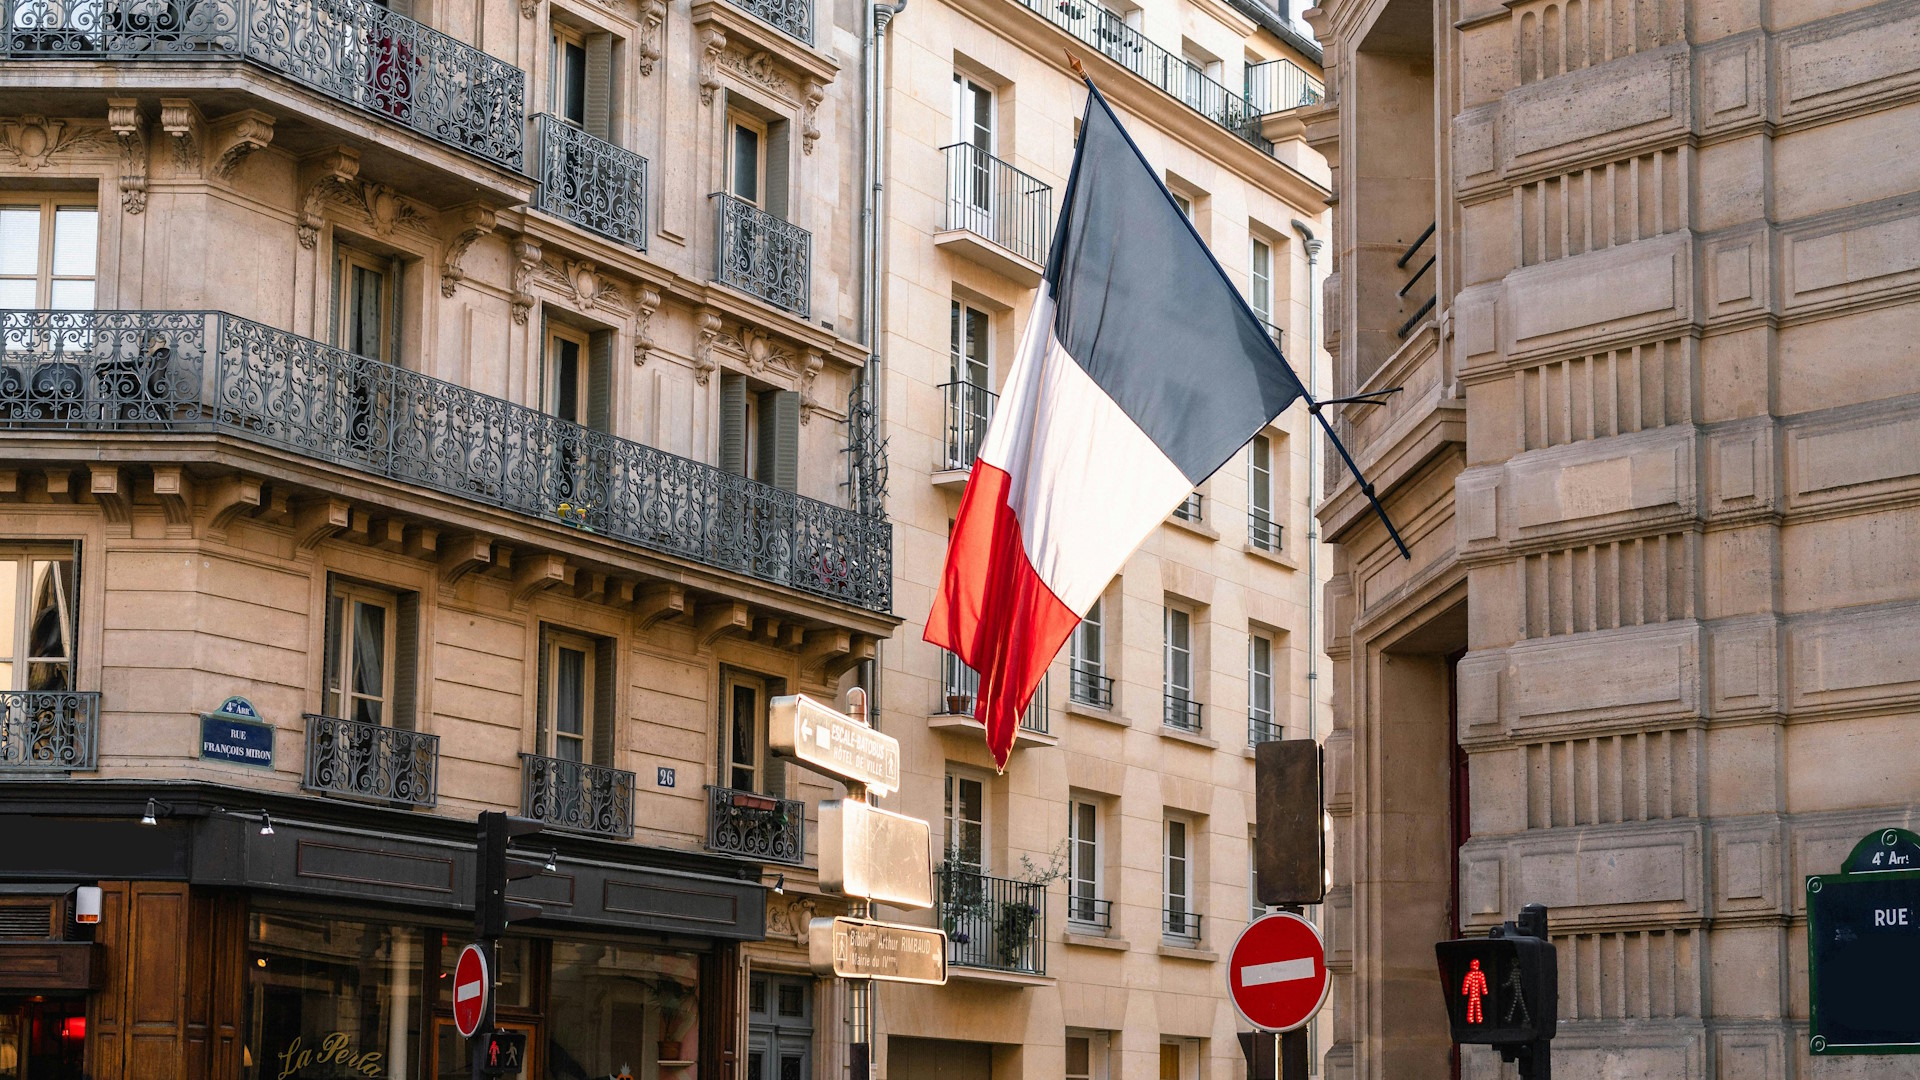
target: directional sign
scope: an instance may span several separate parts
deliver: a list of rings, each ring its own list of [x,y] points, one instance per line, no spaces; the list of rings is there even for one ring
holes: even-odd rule
[[[1277,912],[1254,921],[1237,938],[1229,956],[1228,977],[1230,995],[1242,1015],[1256,1027],[1270,1031],[1289,1031],[1304,1026],[1320,1010],[1330,990],[1330,977],[1326,967],[1323,942],[1317,929],[1307,920],[1293,913]]]
[[[812,919],[809,925],[809,946],[811,967],[817,974],[853,978],[935,985],[946,983],[947,938],[942,930],[841,917]]]
[[[776,697],[770,703],[769,744],[774,751],[791,755],[807,766],[843,780],[865,785],[872,794],[883,796],[899,790],[900,781],[899,741],[803,695]]]
[[[1844,865],[1846,873],[1807,877],[1808,967],[1810,1008],[1809,1051],[1816,1056],[1859,1054],[1920,1054],[1920,1008],[1915,1008],[1914,979],[1920,968],[1920,844],[1920,837],[1905,829],[1888,828],[1861,839]]]
[[[489,970],[485,951],[478,943],[470,943],[462,951],[455,966],[453,986],[453,1010],[457,1029],[462,1036],[471,1037],[478,1031],[486,1012],[490,986]]]
[[[872,807],[861,800],[823,800],[820,805],[820,885],[825,890],[897,906],[924,909],[933,906],[930,826],[926,821]]]

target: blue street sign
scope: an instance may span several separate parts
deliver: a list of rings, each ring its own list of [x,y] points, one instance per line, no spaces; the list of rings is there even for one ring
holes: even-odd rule
[[[212,713],[202,715],[200,758],[265,768],[273,768],[274,729],[271,725],[230,715]]]

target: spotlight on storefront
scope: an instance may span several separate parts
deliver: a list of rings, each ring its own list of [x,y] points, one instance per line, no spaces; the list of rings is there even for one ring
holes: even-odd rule
[[[773,892],[777,895],[784,895],[784,873],[777,875],[773,888]]]
[[[551,849],[544,865],[544,872],[551,873],[557,872],[557,849]]]
[[[157,825],[157,819],[158,807],[157,800],[149,798],[146,802],[141,822],[142,826],[152,826]]]
[[[275,832],[269,815],[264,809],[261,813],[261,818],[262,824],[259,833],[262,836],[272,836]]]

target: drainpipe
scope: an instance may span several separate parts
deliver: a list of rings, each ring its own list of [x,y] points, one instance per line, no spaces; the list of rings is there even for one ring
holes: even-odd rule
[[[1309,473],[1307,492],[1307,553],[1309,580],[1309,594],[1307,600],[1307,678],[1309,685],[1308,737],[1317,739],[1320,694],[1318,686],[1318,601],[1319,597],[1317,495],[1321,481],[1318,453],[1319,437],[1311,428],[1308,445]],[[1319,301],[1317,278],[1317,256],[1323,244],[1304,222],[1294,218],[1290,224],[1300,235],[1307,255],[1309,274],[1309,305],[1307,331],[1308,395],[1312,400],[1319,400],[1317,384],[1317,359],[1318,343],[1316,314]]]

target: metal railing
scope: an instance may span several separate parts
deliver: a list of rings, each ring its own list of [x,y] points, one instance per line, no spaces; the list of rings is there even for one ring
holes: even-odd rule
[[[805,804],[798,800],[788,800],[758,793],[708,785],[709,807],[706,847],[710,850],[765,862],[802,865],[805,857]]]
[[[1248,513],[1248,530],[1249,544],[1256,549],[1273,552],[1281,550],[1283,537],[1282,525],[1268,512],[1256,510]]]
[[[0,0],[3,56],[14,59],[203,60],[231,58],[261,66],[324,95],[516,171],[522,168],[525,119],[525,73],[519,68],[369,0]]]
[[[1126,24],[1124,17],[1090,0],[1017,0],[1023,5],[1262,151],[1270,154],[1274,145],[1260,134],[1260,115],[1241,95],[1234,93],[1182,57],[1169,52]]]
[[[1199,523],[1203,521],[1203,495],[1197,491],[1191,493],[1172,511],[1172,516],[1178,519],[1193,523]]]
[[[522,753],[523,774],[522,814],[552,828],[626,839],[633,836],[635,774],[630,771],[556,758]]]
[[[940,468],[944,471],[971,469],[997,403],[997,395],[983,387],[967,382],[950,382],[941,386],[945,402],[945,434]]]
[[[542,113],[536,116],[539,183],[532,206],[635,249],[646,251],[646,203],[647,159],[600,139],[554,115]]]
[[[979,674],[952,652],[941,650],[942,673],[941,680],[941,697],[937,715],[972,717],[974,713],[980,679]],[[1020,728],[1027,732],[1044,735],[1050,733],[1047,709],[1048,676],[1044,676],[1020,719]]]
[[[219,312],[35,311],[0,311],[0,428],[219,432],[594,533],[876,611],[890,608],[890,524],[494,397]]]
[[[1105,931],[1112,929],[1112,901],[1098,898],[1075,896],[1070,893],[1067,898],[1068,917],[1069,923],[1084,927],[1092,927]]]
[[[93,692],[52,691],[0,691],[0,772],[17,770],[39,772],[91,771],[97,767],[99,693]]]
[[[1051,223],[1051,187],[971,143],[956,143],[943,148],[947,167],[944,230],[966,229],[1033,263],[1046,263]]]
[[[1428,271],[1434,267],[1437,257],[1437,243],[1417,269],[1413,270],[1397,293],[1403,311],[1409,302],[1408,295],[1425,277]],[[1436,289],[1397,330],[1397,337],[1404,340],[1434,308],[1437,300],[1437,283],[1429,281],[1429,286]],[[1429,225],[1396,262],[1396,268],[1405,271],[1434,235],[1437,226],[1437,222]]]
[[[1189,943],[1197,942],[1201,935],[1202,916],[1197,913],[1173,909],[1163,911],[1163,935]]]
[[[810,309],[810,262],[811,238],[808,232],[728,193],[718,192],[710,196],[716,206],[716,280],[806,318]]]
[[[814,25],[813,5],[809,0],[732,0],[735,5],[786,34],[810,45],[813,43]]]
[[[1260,114],[1277,113],[1320,102],[1326,93],[1323,82],[1289,60],[1282,58],[1257,64],[1248,64],[1244,70],[1244,95],[1250,107]]]
[[[438,736],[362,722],[308,713],[302,788],[324,794],[380,800],[429,807],[437,803]]]
[[[1070,700],[1106,710],[1112,708],[1114,680],[1096,671],[1070,666]]]
[[[948,936],[950,965],[1038,975],[1045,974],[1045,885],[987,875],[966,867],[943,863],[938,870],[939,918]]]
[[[1248,745],[1253,746],[1270,741],[1280,741],[1283,737],[1282,726],[1274,720],[1269,710],[1250,709],[1248,716]]]
[[[1193,700],[1184,692],[1169,692],[1164,695],[1163,723],[1167,726],[1191,733],[1199,733],[1202,729],[1202,704]]]

